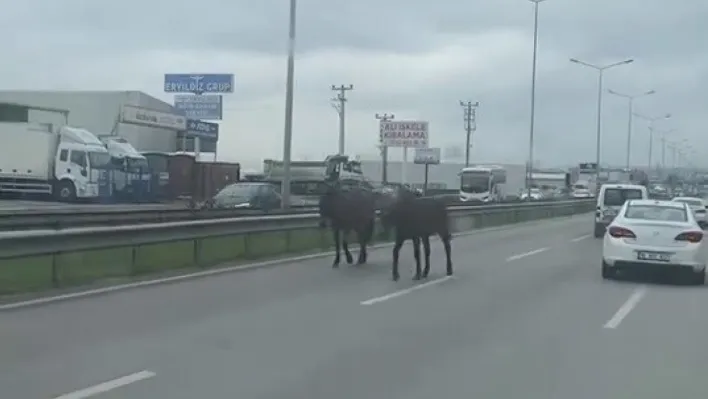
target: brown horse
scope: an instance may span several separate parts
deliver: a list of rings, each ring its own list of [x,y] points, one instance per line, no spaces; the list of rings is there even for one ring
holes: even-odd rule
[[[329,220],[335,243],[335,257],[332,267],[337,268],[340,262],[340,252],[343,247],[348,264],[353,264],[353,259],[348,247],[346,236],[351,231],[356,232],[360,247],[360,251],[357,264],[364,264],[367,260],[367,251],[366,247],[373,237],[376,214],[374,193],[358,188],[352,188],[346,191],[336,182],[327,185],[325,193],[321,196],[319,201],[320,227],[325,227]]]
[[[441,200],[431,197],[423,197],[405,188],[399,188],[396,201],[381,213],[381,219],[385,229],[395,228],[395,244],[393,250],[392,278],[396,282],[400,277],[398,267],[400,249],[405,241],[410,238],[413,242],[414,254],[416,266],[415,280],[428,277],[430,269],[430,244],[429,237],[436,234],[441,237],[446,255],[446,274],[450,277],[453,273],[453,267],[451,259],[451,235],[446,204]],[[423,242],[425,261],[425,269],[421,271],[420,252],[420,241]]]

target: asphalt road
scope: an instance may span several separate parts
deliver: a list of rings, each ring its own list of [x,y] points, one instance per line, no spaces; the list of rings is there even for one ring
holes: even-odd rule
[[[147,399],[237,398],[242,399],[341,399],[520,398],[529,399],[668,398],[704,398],[708,390],[708,352],[705,343],[708,332],[708,291],[702,287],[661,285],[656,283],[603,281],[600,276],[600,241],[591,238],[591,216],[576,217],[458,237],[452,241],[457,277],[410,291],[415,284],[407,278],[397,283],[390,281],[390,249],[375,250],[370,256],[371,265],[331,270],[329,257],[284,265],[0,313],[0,397],[16,399]],[[445,275],[439,242],[434,242],[432,281]],[[402,259],[402,273],[413,263],[409,244]]]

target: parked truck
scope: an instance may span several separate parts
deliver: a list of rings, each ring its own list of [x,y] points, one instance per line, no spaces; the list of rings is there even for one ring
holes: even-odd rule
[[[57,127],[51,124],[27,122],[0,122],[0,193],[15,193],[53,196],[62,201],[72,201],[78,199],[95,199],[101,196],[108,187],[108,169],[110,165],[110,158],[108,151],[98,138],[87,130],[66,126]]]
[[[110,135],[100,135],[99,138],[105,145],[111,158],[112,169],[111,174],[112,197],[115,200],[123,202],[142,202],[155,199],[151,192],[151,176],[148,161],[146,157],[138,152],[129,142],[120,136]]]

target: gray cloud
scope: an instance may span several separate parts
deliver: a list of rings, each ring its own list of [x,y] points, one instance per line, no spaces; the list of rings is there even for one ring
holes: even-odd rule
[[[350,93],[348,146],[354,151],[374,157],[376,130],[374,112],[394,112],[402,118],[422,117],[431,120],[434,144],[446,147],[463,143],[461,98],[481,102],[474,154],[481,161],[524,162],[528,149],[528,135],[533,4],[520,0],[498,0],[482,2],[395,0],[380,1],[300,0],[298,15],[298,44],[295,152],[315,157],[336,149],[336,115],[328,103],[331,84],[354,83],[357,89]],[[235,133],[224,139],[225,152],[233,157],[280,156],[288,9],[286,0],[204,0],[198,3],[125,0],[119,3],[73,0],[54,2],[31,0],[10,5],[0,16],[0,34],[7,38],[3,44],[5,61],[0,67],[4,87],[25,88],[137,89],[168,99],[161,91],[161,73],[233,70],[237,75],[237,92],[228,99],[229,114],[223,124]],[[568,63],[569,56],[600,64],[634,57],[636,63],[606,72],[606,87],[628,92],[656,89],[658,94],[637,101],[637,109],[649,114],[671,113],[675,116],[664,126],[678,128],[677,137],[689,139],[696,149],[708,144],[702,129],[708,89],[708,32],[708,3],[692,1],[625,0],[575,1],[549,0],[541,3],[536,156],[549,164],[570,164],[594,159],[596,72]],[[624,100],[606,96],[603,123],[603,160],[619,164],[624,161],[627,108]],[[645,124],[637,120],[634,145],[636,163],[646,162],[647,136]]]

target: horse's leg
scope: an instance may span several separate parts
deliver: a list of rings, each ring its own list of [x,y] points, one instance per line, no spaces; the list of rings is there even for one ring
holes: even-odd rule
[[[414,257],[416,265],[416,269],[415,274],[413,278],[415,280],[420,280],[421,278],[421,272],[420,249],[420,237],[416,236],[412,239],[413,243]]]
[[[349,230],[343,230],[342,235],[342,245],[345,256],[347,263],[351,265],[353,262],[353,257],[350,252],[348,246],[348,242],[347,238],[349,234]]]
[[[429,274],[430,270],[430,254],[431,256],[430,240],[429,236],[425,235],[422,238],[425,260],[425,266],[423,272],[423,278],[427,278]]]
[[[400,277],[398,267],[400,250],[405,240],[397,234],[396,235],[395,244],[393,248],[393,256],[392,273],[392,277],[394,281],[398,281]]]
[[[362,230],[357,230],[357,238],[359,243],[360,249],[357,261],[358,266],[359,265],[364,264],[366,261],[367,255],[366,250],[367,242],[366,238],[366,234],[361,231]]]
[[[338,228],[334,227],[332,227],[332,231],[335,245],[335,256],[334,261],[332,265],[333,268],[337,268],[339,266],[340,262],[340,253],[341,249],[340,242],[340,232]]]
[[[453,275],[453,266],[451,258],[451,236],[448,232],[444,234],[441,234],[441,238],[444,246],[446,257],[446,273],[449,277]]]

